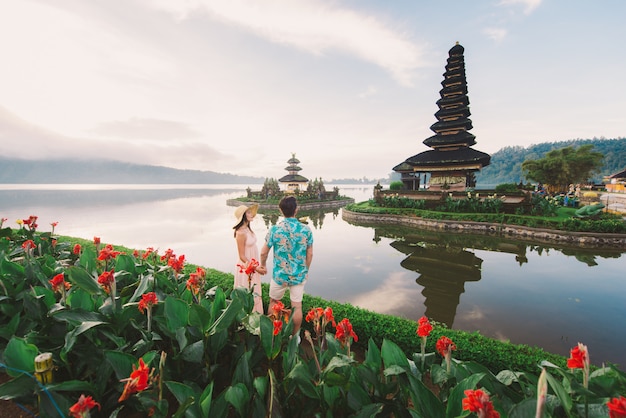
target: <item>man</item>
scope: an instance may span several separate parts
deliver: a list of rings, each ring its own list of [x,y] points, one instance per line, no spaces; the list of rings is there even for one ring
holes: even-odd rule
[[[270,302],[268,312],[272,312],[275,304],[282,299],[287,289],[289,289],[292,309],[293,327],[293,334],[298,336],[298,342],[300,342],[299,332],[303,318],[302,307],[302,300],[304,289],[313,255],[313,237],[310,228],[295,218],[298,210],[296,198],[292,196],[281,198],[279,207],[284,217],[282,221],[271,227],[267,234],[260,256],[260,267],[265,268],[269,252],[273,247],[273,272],[269,290]]]

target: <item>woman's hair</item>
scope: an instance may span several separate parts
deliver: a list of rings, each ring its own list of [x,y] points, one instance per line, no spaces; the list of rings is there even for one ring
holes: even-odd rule
[[[297,202],[295,197],[291,196],[288,196],[281,199],[279,203],[279,207],[285,217],[293,217],[295,214],[297,206]]]
[[[246,214],[245,211],[241,219],[238,224],[233,227],[234,231],[234,237],[236,237],[236,233],[238,229],[239,229],[246,224],[247,220],[246,219]],[[248,223],[248,227],[252,233],[252,230],[250,226],[250,223]]]

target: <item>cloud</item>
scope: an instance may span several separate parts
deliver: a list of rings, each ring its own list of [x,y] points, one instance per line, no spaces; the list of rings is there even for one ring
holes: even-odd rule
[[[497,42],[501,42],[506,36],[507,34],[507,30],[503,28],[497,28],[493,27],[491,28],[485,28],[482,32],[489,38]]]
[[[407,34],[388,25],[380,19],[362,13],[336,7],[333,3],[309,0],[295,2],[287,0],[267,0],[260,2],[249,0],[191,0],[184,2],[175,2],[160,0],[152,4],[160,9],[168,12],[180,20],[195,17],[203,11],[218,20],[244,28],[255,35],[274,43],[287,45],[310,54],[321,55],[336,51],[352,55],[385,69],[399,83],[406,86],[411,86],[415,70],[424,64],[422,57],[424,52],[422,47],[414,43]]]
[[[101,123],[95,128],[91,130],[94,134],[106,136],[110,136],[129,139],[147,139],[159,141],[164,140],[182,140],[192,138],[196,138],[201,135],[186,124],[174,121],[134,117],[124,121],[113,121]]]
[[[498,5],[510,6],[508,5],[522,5],[524,8],[524,14],[529,15],[542,4],[542,0],[501,0]]]

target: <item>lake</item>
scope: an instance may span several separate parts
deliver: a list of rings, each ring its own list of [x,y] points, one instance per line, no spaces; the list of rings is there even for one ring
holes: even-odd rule
[[[624,368],[626,361],[626,282],[624,253],[619,251],[581,250],[536,245],[491,237],[428,232],[415,229],[385,226],[375,227],[350,224],[341,218],[341,209],[300,213],[309,217],[314,236],[314,256],[306,292],[326,299],[345,302],[374,311],[416,320],[423,315],[457,329],[473,331],[501,340],[541,347],[551,352],[566,356],[579,341],[588,346],[592,363],[613,362]],[[37,215],[40,231],[50,231],[50,223],[57,221],[56,233],[90,239],[97,235],[104,242],[139,249],[154,247],[161,253],[170,248],[178,255],[184,254],[188,262],[228,272],[235,271],[236,250],[232,227],[235,223],[234,208],[226,205],[227,200],[244,195],[247,185],[8,185],[0,185],[0,217],[9,218],[5,225],[16,227],[15,220]],[[373,186],[339,185],[341,194],[363,201],[371,198]],[[263,238],[278,213],[260,212],[251,226],[259,238]]]

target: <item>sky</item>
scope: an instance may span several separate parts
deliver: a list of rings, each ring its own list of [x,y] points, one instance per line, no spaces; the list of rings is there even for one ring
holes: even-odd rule
[[[464,48],[470,108],[477,150],[493,153],[506,146],[520,146],[582,138],[617,138],[626,136],[626,57],[624,53],[626,2],[619,0],[449,0],[445,1],[407,0],[0,0],[0,156],[33,159],[56,158],[107,159],[185,169],[279,178],[286,174],[287,161],[294,153],[300,161],[300,174],[310,179],[387,178],[395,165],[428,148],[421,142],[431,135],[448,52],[458,41]]]

